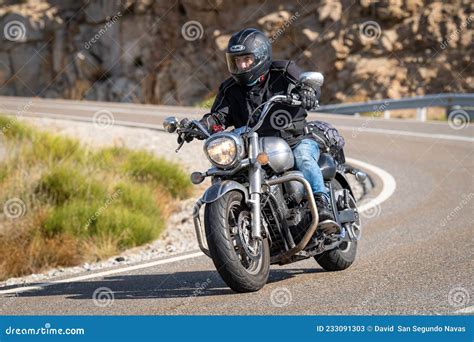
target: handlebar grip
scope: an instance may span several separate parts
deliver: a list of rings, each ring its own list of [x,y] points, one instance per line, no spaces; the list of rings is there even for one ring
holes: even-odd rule
[[[288,94],[287,97],[288,104],[295,106],[297,106],[301,105],[301,101],[299,100],[299,96],[296,94]]]
[[[190,123],[190,120],[187,118],[183,118],[180,122],[180,126],[184,128],[185,128],[189,127]]]

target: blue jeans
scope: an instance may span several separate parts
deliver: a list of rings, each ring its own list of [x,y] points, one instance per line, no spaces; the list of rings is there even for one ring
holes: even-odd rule
[[[318,144],[313,139],[304,139],[293,148],[292,148],[295,159],[295,163],[296,169],[302,172],[305,178],[310,184],[314,194],[323,194],[328,196],[328,192],[324,184],[323,176],[318,163],[320,152]]]

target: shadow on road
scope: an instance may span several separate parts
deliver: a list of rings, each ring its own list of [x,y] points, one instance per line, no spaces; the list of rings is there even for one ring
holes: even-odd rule
[[[125,275],[108,277],[98,280],[65,283],[48,286],[38,290],[20,293],[16,295],[20,297],[59,296],[66,296],[70,299],[91,299],[98,288],[108,288],[113,292],[115,300],[126,299],[173,298],[180,298],[198,296],[204,296],[227,295],[236,294],[231,289],[227,287],[216,271],[192,271],[190,272],[177,272],[165,274]],[[300,274],[306,274],[324,272],[322,269],[278,269],[276,270],[271,270],[268,283],[273,283],[288,279]],[[29,284],[33,286],[36,284]]]

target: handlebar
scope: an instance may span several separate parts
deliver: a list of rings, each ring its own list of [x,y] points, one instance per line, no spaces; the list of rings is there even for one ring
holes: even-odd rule
[[[167,131],[171,133],[176,131],[178,135],[178,139],[179,147],[174,151],[178,152],[186,141],[190,141],[194,138],[202,139],[206,139],[211,136],[207,130],[199,121],[195,120],[190,120],[186,118],[182,119],[179,123],[175,118],[173,123],[174,127],[170,130]]]
[[[267,101],[260,106],[265,105],[264,106],[262,112],[258,121],[256,125],[250,129],[249,133],[253,133],[259,129],[263,123],[267,114],[268,114],[269,110],[274,103],[282,103],[293,106],[298,106],[303,103],[299,100],[299,96],[295,94],[287,94],[285,95],[276,95],[272,97]],[[249,121],[255,112],[259,107],[249,116]]]
[[[177,132],[179,136],[180,145],[176,151],[177,151],[181,148],[188,137],[192,138],[205,139],[211,136],[208,131],[199,121],[195,120],[183,119],[179,123],[175,117],[166,118],[164,125],[166,130],[170,133]],[[287,94],[285,95],[276,95],[272,97],[267,101],[258,106],[251,114],[247,123],[247,127],[248,127],[250,120],[258,109],[262,106],[264,106],[259,119],[256,125],[250,129],[247,133],[251,133],[254,132],[260,128],[273,103],[281,103],[293,106],[299,106],[302,104],[297,94]]]

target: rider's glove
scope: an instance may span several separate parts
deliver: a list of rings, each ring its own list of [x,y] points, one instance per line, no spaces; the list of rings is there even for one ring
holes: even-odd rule
[[[317,105],[319,97],[319,92],[316,91],[312,88],[308,86],[304,86],[297,87],[294,91],[299,97],[299,99],[302,103],[302,107],[308,110],[312,109]]]
[[[194,139],[194,137],[188,134],[181,134],[183,135],[179,135],[177,139],[178,144],[182,144],[185,141],[189,143],[190,142]]]
[[[189,143],[190,142],[195,138],[190,134],[187,134],[183,132],[183,134],[180,134],[177,139],[178,144],[180,144],[184,142],[185,141]],[[183,128],[190,128],[192,124],[192,123],[189,119],[185,118],[180,121],[180,127]]]

